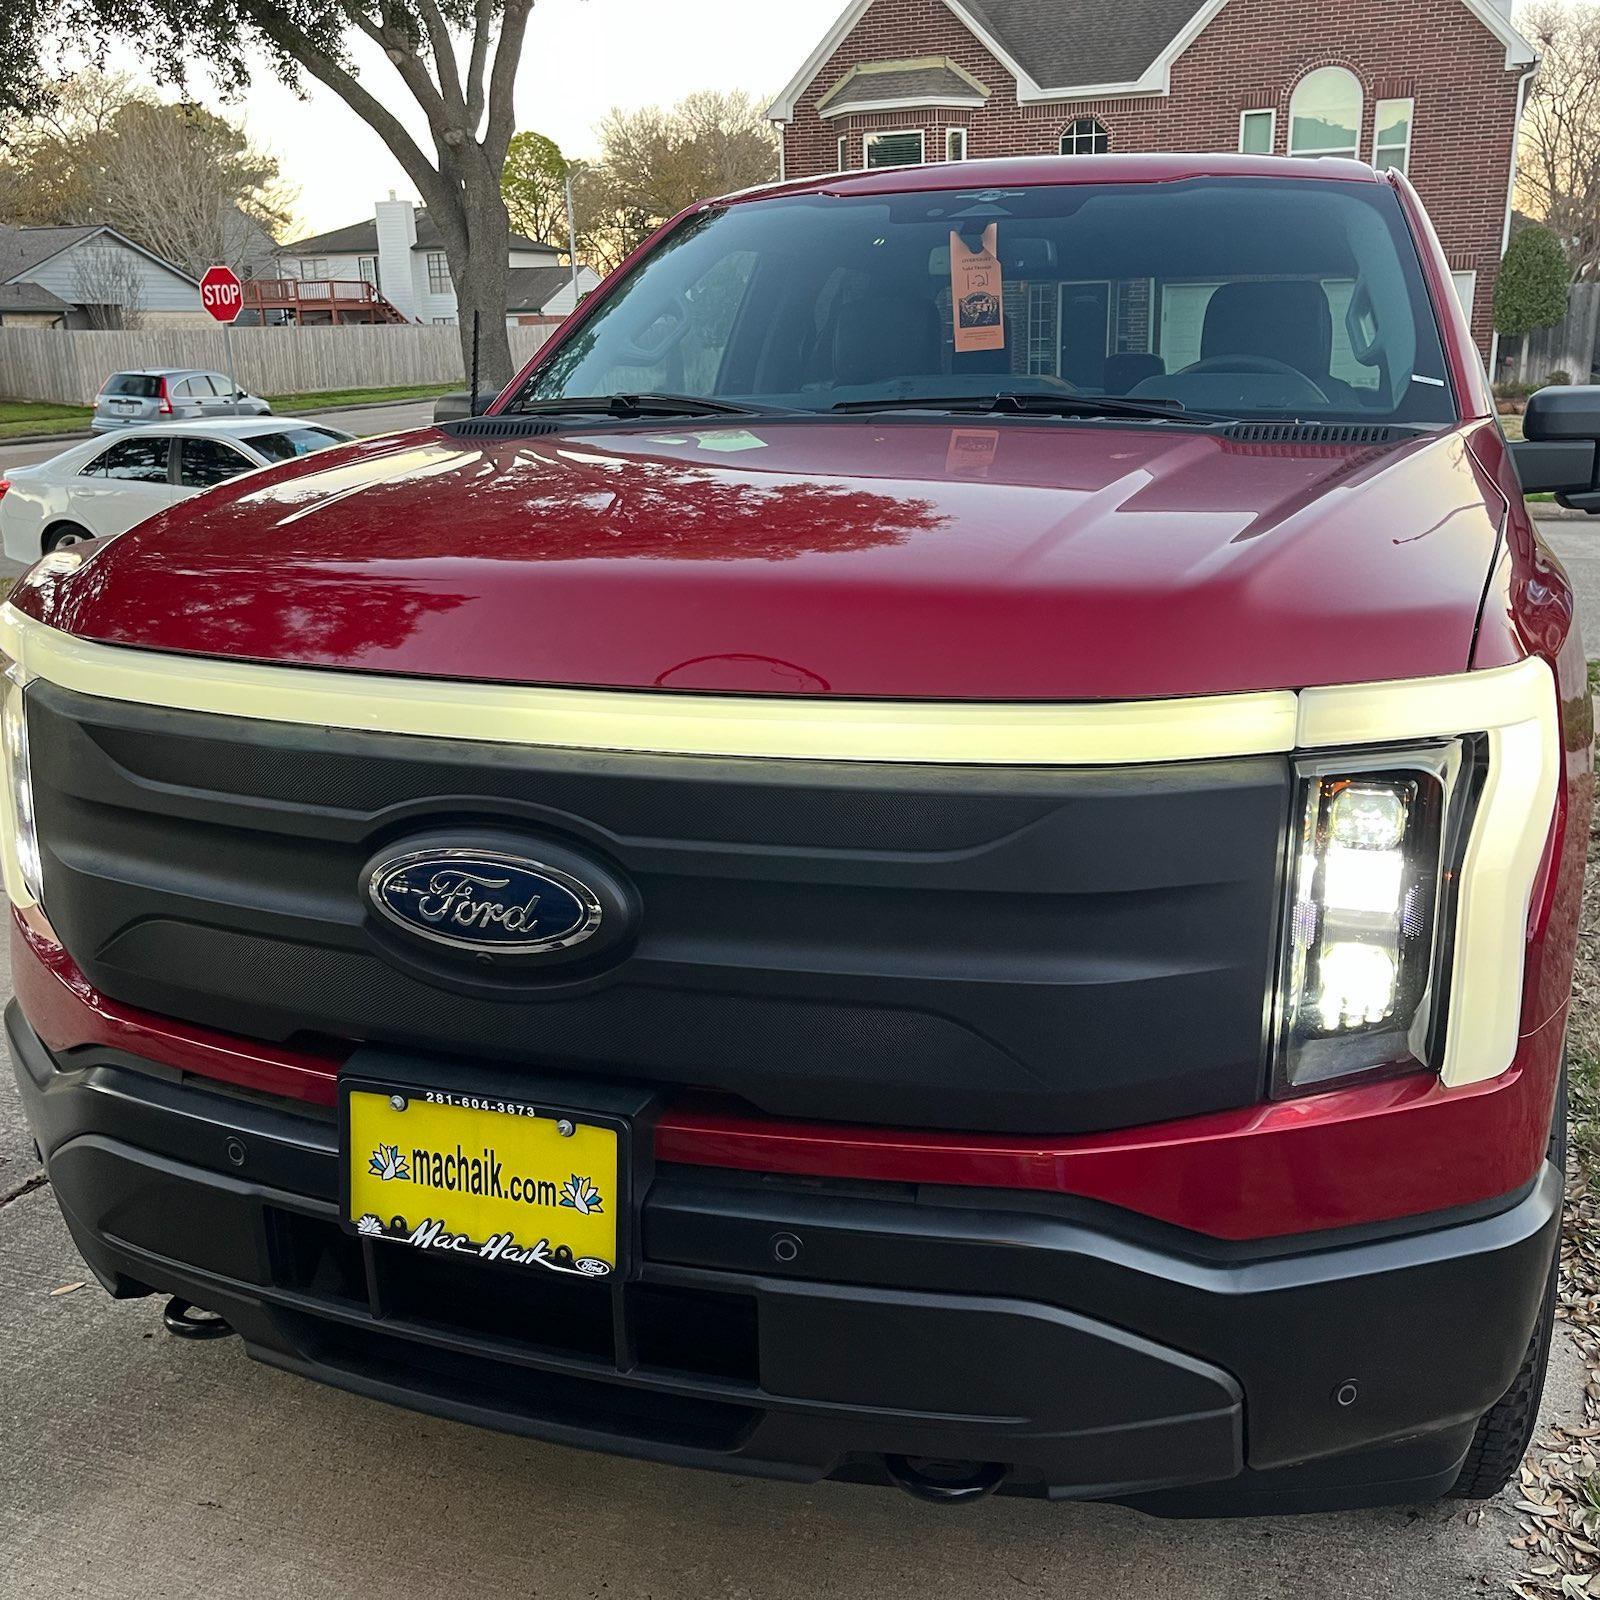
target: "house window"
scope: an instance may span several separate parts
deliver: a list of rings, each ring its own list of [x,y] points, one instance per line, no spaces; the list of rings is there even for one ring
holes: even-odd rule
[[[1027,370],[1030,375],[1057,376],[1060,364],[1060,351],[1058,329],[1059,296],[1056,285],[1046,282],[1029,282]]]
[[[1074,120],[1068,125],[1061,138],[1059,151],[1064,155],[1086,155],[1107,153],[1110,148],[1110,136],[1108,131],[1098,119],[1091,117],[1082,117]]]
[[[946,139],[945,160],[951,162],[966,160],[967,150],[967,130],[963,127],[953,127],[946,130]]]
[[[891,167],[921,163],[925,160],[923,131],[871,132],[864,135],[864,164],[869,169]]]
[[[837,143],[837,170],[842,172],[848,170],[848,136],[839,136]]]
[[[1241,152],[1255,154],[1272,154],[1275,146],[1275,130],[1276,112],[1273,108],[1247,110],[1241,113],[1239,148]]]
[[[1470,326],[1473,317],[1478,273],[1474,270],[1452,272],[1452,283],[1466,319]]]
[[[1379,100],[1376,104],[1373,166],[1379,170],[1395,169],[1404,174],[1408,169],[1414,106],[1412,98]]]
[[[426,257],[429,292],[436,295],[449,294],[453,288],[446,253],[441,251],[428,251]]]
[[[1312,72],[1298,84],[1291,101],[1289,154],[1298,156],[1358,158],[1363,104],[1362,88],[1356,77],[1345,68],[1327,67]]]

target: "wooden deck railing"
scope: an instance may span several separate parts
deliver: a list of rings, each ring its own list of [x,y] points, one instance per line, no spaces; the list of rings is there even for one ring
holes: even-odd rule
[[[243,280],[244,307],[258,309],[291,309],[301,305],[325,306],[331,302],[353,306],[379,304],[383,298],[372,284],[362,280],[279,278],[258,278]]]

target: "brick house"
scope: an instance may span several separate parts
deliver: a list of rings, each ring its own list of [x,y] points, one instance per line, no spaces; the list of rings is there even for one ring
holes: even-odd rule
[[[1484,355],[1492,351],[1492,288],[1507,234],[1517,126],[1536,56],[1510,21],[1511,0],[1391,0],[1385,7],[1309,6],[1285,0],[852,0],[767,114],[781,127],[784,174],[797,177],[855,168],[1004,155],[1216,150],[1352,156],[1405,170],[1430,210]]]

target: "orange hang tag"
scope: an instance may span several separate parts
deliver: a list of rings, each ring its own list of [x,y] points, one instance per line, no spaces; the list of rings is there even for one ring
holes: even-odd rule
[[[950,233],[950,250],[955,352],[961,353],[1005,348],[1002,276],[997,254],[998,223],[990,223],[984,231],[981,249],[970,250],[956,230]]]

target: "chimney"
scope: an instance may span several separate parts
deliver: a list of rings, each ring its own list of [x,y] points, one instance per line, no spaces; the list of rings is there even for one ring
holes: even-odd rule
[[[398,200],[391,189],[389,200],[376,203],[375,209],[380,283],[384,294],[409,320],[416,320],[417,306],[412,248],[416,243],[416,205],[408,200]]]

